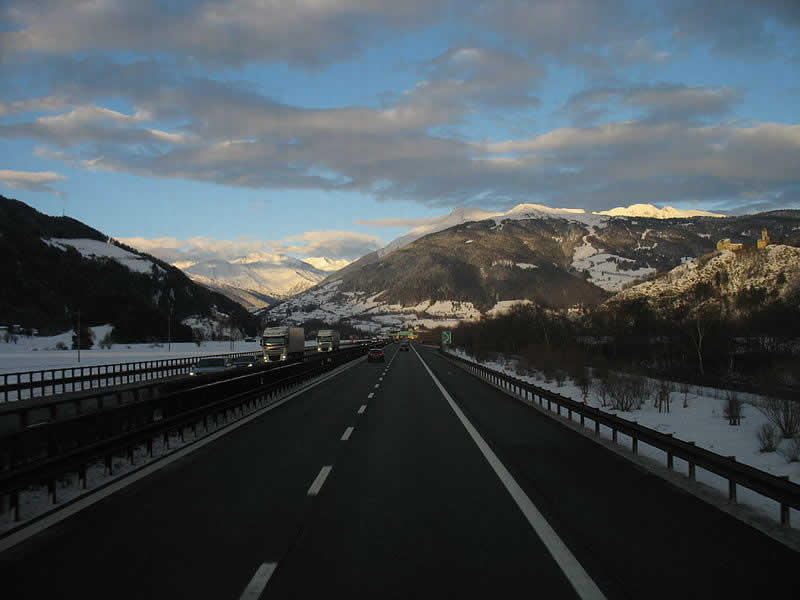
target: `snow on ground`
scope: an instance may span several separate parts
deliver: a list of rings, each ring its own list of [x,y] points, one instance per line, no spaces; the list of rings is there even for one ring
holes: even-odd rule
[[[123,265],[132,271],[145,274],[151,274],[153,266],[163,273],[163,269],[148,259],[125,250],[113,244],[91,239],[71,239],[52,238],[41,240],[51,246],[66,251],[66,247],[73,247],[83,256],[87,258],[110,258]]]
[[[487,311],[487,315],[491,317],[495,317],[508,312],[516,305],[523,305],[532,304],[531,300],[524,299],[519,300],[509,300],[497,302],[492,308]]]
[[[641,409],[628,412],[616,411],[602,405],[591,391],[587,403],[600,409],[666,434],[673,434],[676,439],[695,442],[697,446],[707,449],[723,456],[735,456],[736,460],[776,476],[788,476],[792,482],[800,483],[800,462],[789,462],[780,452],[788,447],[788,440],[782,441],[778,452],[760,453],[756,433],[769,420],[752,405],[758,398],[739,394],[744,403],[741,426],[730,426],[723,413],[724,390],[691,386],[686,409],[683,405],[683,393],[671,392],[670,413],[660,413],[650,400]],[[520,379],[578,401],[582,399],[581,390],[568,379],[560,388],[555,381],[547,382],[541,373],[534,371],[528,374],[520,371],[515,361],[501,358],[481,363],[486,367],[510,374]],[[778,503],[738,485],[738,502],[756,509],[763,515],[775,520],[780,516]],[[724,494],[728,493],[728,481],[698,467],[696,473],[697,481],[705,484]],[[665,453],[640,442],[639,453],[666,465]],[[683,461],[675,459],[675,470],[686,474],[689,466]],[[469,360],[475,360],[460,349],[454,348],[453,353]],[[619,441],[630,448],[630,439],[620,434]],[[611,440],[611,431],[601,427],[602,436]],[[800,511],[793,510],[792,521],[797,525]],[[580,417],[576,414],[573,419],[578,422]]]
[[[619,217],[642,217],[660,219],[685,218],[699,216],[724,218],[726,215],[702,210],[686,209],[678,209],[668,206],[661,208],[648,204],[633,204],[626,207],[617,207],[609,210],[593,213],[597,215],[603,215]]]
[[[573,256],[572,266],[579,271],[588,271],[590,282],[608,291],[616,292],[621,290],[626,283],[642,278],[656,272],[655,268],[642,268],[622,271],[619,267],[620,262],[635,262],[630,259],[603,252],[593,247],[587,239],[588,236],[584,236],[582,245],[575,248]]]
[[[232,350],[230,341],[203,341],[200,346],[190,342],[173,342],[169,348],[167,343],[159,344],[114,344],[108,349],[101,349],[98,344],[112,328],[109,324],[90,328],[95,338],[95,346],[89,350],[81,350],[79,363],[77,350],[57,350],[56,346],[60,341],[67,349],[72,347],[72,331],[53,336],[47,337],[35,337],[19,336],[16,343],[0,342],[0,373],[66,368],[138,361],[197,356],[235,352],[260,351],[259,342],[234,341]]]

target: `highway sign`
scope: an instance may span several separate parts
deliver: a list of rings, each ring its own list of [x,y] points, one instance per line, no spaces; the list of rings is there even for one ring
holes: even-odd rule
[[[444,344],[452,344],[452,332],[450,331],[442,331],[441,336],[441,343]]]

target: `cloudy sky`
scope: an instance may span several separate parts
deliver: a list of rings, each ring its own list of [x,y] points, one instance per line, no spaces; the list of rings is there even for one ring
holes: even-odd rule
[[[219,254],[268,250],[351,260],[425,221],[464,204],[497,211],[524,202],[598,210],[639,202],[737,213],[800,206],[800,3],[796,0],[671,0],[667,1],[579,0],[85,0],[4,0],[0,5],[0,191],[52,215],[64,212],[119,238],[143,238],[151,249],[196,247]]]

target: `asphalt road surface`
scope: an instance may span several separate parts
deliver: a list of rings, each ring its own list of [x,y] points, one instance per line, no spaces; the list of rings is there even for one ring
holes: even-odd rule
[[[387,363],[360,363],[208,445],[0,555],[0,596],[11,599],[46,598],[119,599],[174,598],[307,598],[316,596],[358,598],[472,598],[525,596],[543,598],[757,598],[797,589],[796,553],[471,376],[428,349],[415,346],[411,352],[399,352],[396,345],[386,348]]]

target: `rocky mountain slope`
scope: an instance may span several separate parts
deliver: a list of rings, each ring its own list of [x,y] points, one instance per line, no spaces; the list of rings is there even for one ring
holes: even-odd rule
[[[343,318],[372,329],[420,324],[430,327],[495,314],[518,302],[533,302],[555,308],[595,305],[637,281],[670,270],[714,250],[717,240],[727,238],[753,246],[762,229],[767,227],[773,239],[787,245],[800,245],[800,211],[784,211],[726,218],[699,216],[684,218],[640,217],[588,214],[579,209],[553,209],[537,205],[520,205],[507,213],[471,222],[466,222],[423,236],[388,253],[373,252],[327,278],[319,285],[262,313],[269,322],[301,322],[308,317],[332,323]]]
[[[125,342],[166,339],[172,310],[171,331],[173,340],[191,341],[193,334],[190,324],[200,319],[217,322],[233,319],[240,329],[254,333],[257,326],[255,319],[237,303],[194,283],[178,269],[153,257],[116,243],[100,232],[72,218],[46,216],[21,202],[0,196],[0,281],[0,324],[39,329],[42,334],[60,333],[71,328],[80,310],[82,325],[112,324],[115,341]]]
[[[650,280],[622,291],[608,301],[610,307],[643,298],[654,309],[663,313],[679,311],[687,315],[712,308],[715,313],[734,318],[744,317],[754,309],[759,309],[770,303],[780,301],[789,302],[796,306],[800,303],[800,248],[783,245],[770,245],[763,249],[749,248],[738,251],[721,251],[700,259],[690,261]]]

